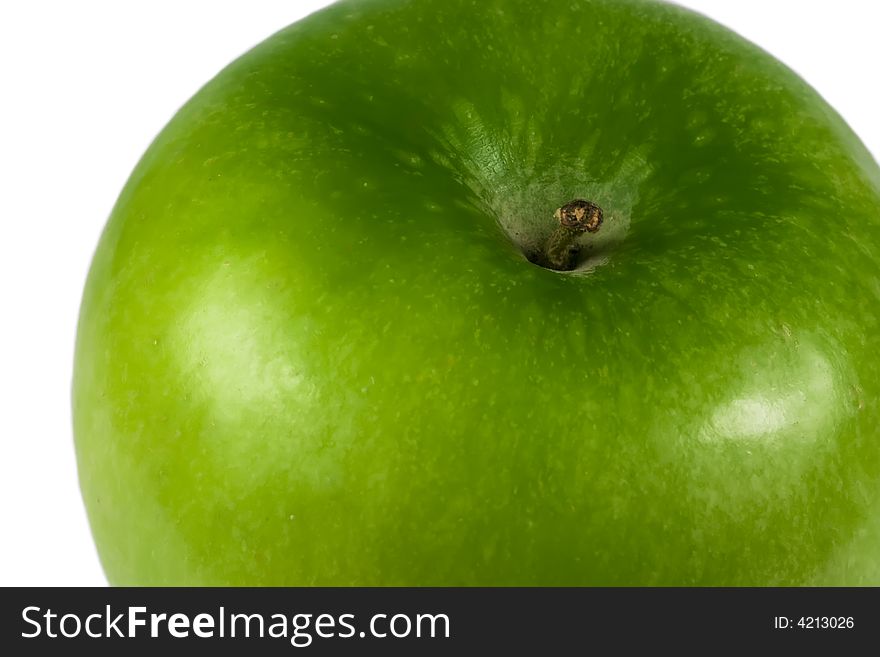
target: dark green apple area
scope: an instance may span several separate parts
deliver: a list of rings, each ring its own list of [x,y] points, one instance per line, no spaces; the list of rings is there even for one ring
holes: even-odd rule
[[[182,108],[144,155],[118,200],[94,258],[83,301],[76,347],[73,408],[80,485],[109,582],[125,585],[880,585],[880,168],[842,119],[801,78],[752,44],[693,12],[656,2],[583,0],[370,0],[339,3],[281,31],[229,66]],[[576,198],[600,205],[606,218],[599,232],[585,236],[575,272],[552,271],[531,263],[554,229],[554,210]],[[867,82],[874,69],[854,61],[844,75]]]

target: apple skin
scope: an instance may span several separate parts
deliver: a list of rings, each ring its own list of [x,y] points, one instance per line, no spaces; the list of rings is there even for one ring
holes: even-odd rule
[[[753,45],[700,15],[658,2],[535,0],[380,0],[337,4],[281,31],[230,65],[185,105],[146,152],[117,201],[94,258],[78,325],[73,392],[75,442],[82,493],[108,580],[122,585],[879,585],[880,564],[880,168],[842,119],[793,72]],[[564,273],[538,267],[524,256],[547,236],[555,208],[574,198],[592,199],[607,215],[579,271]]]

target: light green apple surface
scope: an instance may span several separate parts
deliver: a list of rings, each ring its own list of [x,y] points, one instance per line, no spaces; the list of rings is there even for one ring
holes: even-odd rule
[[[99,245],[85,291],[76,346],[73,406],[80,485],[109,582],[128,585],[879,585],[880,566],[880,168],[840,117],[802,80],[767,54],[707,19],[668,4],[619,0],[370,0],[342,2],[283,30],[229,66],[187,103],[148,150],[123,191]],[[562,273],[533,264],[555,227],[554,210],[574,199],[589,199],[605,211],[600,231],[582,237],[576,270]],[[844,73],[865,80],[872,70],[864,61]]]

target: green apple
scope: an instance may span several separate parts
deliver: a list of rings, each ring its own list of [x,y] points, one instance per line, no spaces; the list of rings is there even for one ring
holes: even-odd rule
[[[118,200],[95,255],[83,298],[76,350],[73,407],[80,482],[95,539],[110,583],[130,585],[878,585],[880,576],[880,168],[845,123],[805,82],[765,52],[702,16],[659,2],[616,0],[370,0],[338,3],[278,33],[226,68],[186,104],[144,155]]]

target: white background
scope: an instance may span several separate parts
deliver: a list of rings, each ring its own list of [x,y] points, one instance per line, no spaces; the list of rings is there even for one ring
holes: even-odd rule
[[[100,231],[122,186],[147,145],[184,101],[227,63],[275,31],[328,3],[321,0],[239,0],[153,0],[149,2],[2,0],[0,8],[0,348],[0,585],[102,585],[106,583],[91,539],[76,480],[69,402],[75,323],[84,279]],[[870,0],[688,0],[681,2],[718,20],[768,50],[804,76],[843,116],[877,157],[880,153],[880,90],[878,86],[880,4]]]

